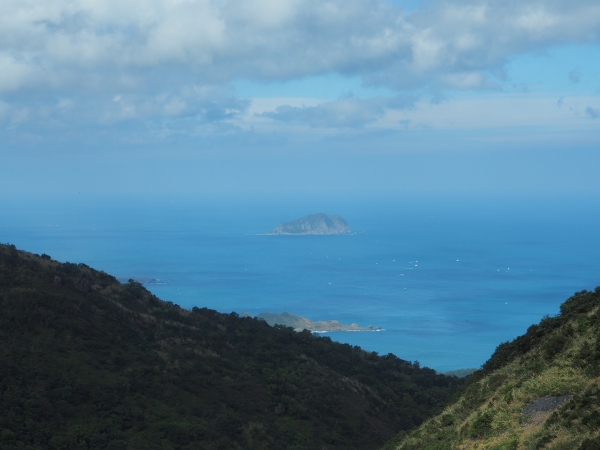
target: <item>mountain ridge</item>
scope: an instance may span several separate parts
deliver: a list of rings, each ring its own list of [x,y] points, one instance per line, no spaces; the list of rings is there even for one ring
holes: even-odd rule
[[[389,354],[385,356],[281,326],[272,327],[263,321],[196,307],[189,311],[159,299],[134,280],[122,285],[116,278],[82,264],[60,263],[45,255],[40,256],[18,250],[12,245],[0,245],[0,447],[4,448],[89,449],[333,449],[376,449],[401,429],[409,429],[433,414],[463,383]]]

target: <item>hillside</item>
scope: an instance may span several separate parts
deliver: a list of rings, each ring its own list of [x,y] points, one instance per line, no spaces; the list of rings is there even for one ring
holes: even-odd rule
[[[412,428],[433,414],[463,382],[456,378],[444,376],[391,355],[383,356],[285,327],[272,327],[263,321],[196,307],[189,311],[158,299],[137,282],[121,284],[113,277],[82,264],[58,263],[46,255],[39,256],[17,250],[14,246],[0,244],[0,448],[91,449],[377,449],[400,430]]]
[[[345,219],[337,215],[330,216],[323,213],[312,214],[290,222],[286,222],[279,225],[267,234],[275,235],[337,235],[352,234],[347,222]]]
[[[600,450],[600,287],[593,292],[582,291],[567,300],[561,307],[558,317],[546,317],[537,325],[531,325],[526,334],[510,342],[501,344],[482,368],[467,379],[467,385],[457,400],[440,414],[409,433],[402,432],[386,445],[384,449],[413,450],[476,449],[503,450],[531,449],[574,450]]]

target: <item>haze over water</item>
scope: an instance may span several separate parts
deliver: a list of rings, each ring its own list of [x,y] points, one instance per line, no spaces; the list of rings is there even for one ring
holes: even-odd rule
[[[515,338],[547,314],[556,315],[559,305],[576,291],[594,288],[598,283],[600,244],[597,234],[600,216],[592,201],[526,199],[422,199],[416,201],[407,199],[251,201],[238,200],[204,201],[181,200],[67,202],[47,204],[4,203],[0,232],[1,240],[33,253],[47,253],[59,261],[80,262],[119,277],[145,277],[161,279],[164,283],[146,285],[157,296],[186,308],[205,307],[228,313],[290,312],[315,320],[331,320],[384,327],[382,332],[342,332],[326,334],[333,339],[384,354],[389,353],[442,371],[482,365],[500,342]],[[270,236],[258,235],[282,223],[316,211],[343,215],[357,234],[350,236]]]

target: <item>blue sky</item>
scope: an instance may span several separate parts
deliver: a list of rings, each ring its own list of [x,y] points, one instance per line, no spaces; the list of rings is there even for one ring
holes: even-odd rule
[[[5,0],[0,7],[0,190],[5,198],[82,195],[188,195],[207,198],[222,195],[318,195],[322,193],[380,195],[401,192],[417,194],[521,193],[560,195],[600,192],[600,144],[600,4],[596,1],[435,0],[424,2],[394,2],[383,0],[260,0],[235,2],[223,0],[45,0]]]

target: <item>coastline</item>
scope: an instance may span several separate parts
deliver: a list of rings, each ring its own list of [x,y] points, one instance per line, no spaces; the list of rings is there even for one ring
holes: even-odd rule
[[[259,314],[256,318],[263,320],[272,326],[281,325],[290,327],[299,332],[307,330],[313,333],[326,333],[346,331],[351,332],[364,332],[383,331],[383,328],[370,325],[363,327],[355,323],[349,324],[341,324],[338,320],[322,321],[313,322],[312,320],[286,312],[280,314],[274,313],[264,312]],[[244,312],[241,316],[249,316],[248,312]]]

